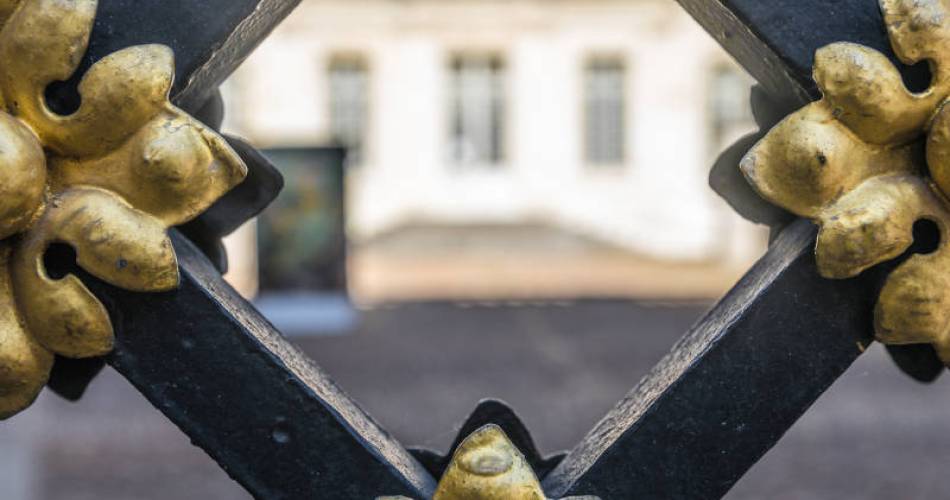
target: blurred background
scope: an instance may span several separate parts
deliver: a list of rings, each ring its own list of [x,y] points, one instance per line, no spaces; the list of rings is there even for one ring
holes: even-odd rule
[[[228,113],[225,128],[267,150],[289,181],[282,199],[260,222],[233,238],[243,264],[229,276],[245,293],[265,295],[283,288],[301,288],[299,264],[336,255],[313,250],[337,235],[338,199],[342,195],[349,252],[349,293],[357,303],[456,298],[471,299],[594,297],[706,298],[720,295],[764,248],[764,231],[740,220],[706,185],[707,169],[718,152],[754,127],[747,103],[751,81],[705,33],[672,2],[632,0],[526,1],[306,1],[224,86]],[[327,167],[326,144],[342,144],[347,152],[342,175]]]
[[[263,150],[286,178],[285,190],[270,209],[227,239],[231,267],[227,279],[403,443],[445,451],[461,422],[483,397],[503,398],[522,416],[546,454],[570,448],[659,360],[689,327],[766,249],[767,231],[742,220],[706,186],[709,168],[719,151],[755,128],[747,103],[751,79],[671,0],[306,0],[222,88],[227,107],[224,131],[244,137]],[[942,470],[950,458],[950,433],[941,432],[950,412],[950,384],[922,386],[905,379],[875,346],[729,495],[730,499],[841,499],[950,498]],[[80,403],[67,403],[46,392],[32,409],[0,425],[0,500],[245,499],[249,497],[118,376],[107,368]]]

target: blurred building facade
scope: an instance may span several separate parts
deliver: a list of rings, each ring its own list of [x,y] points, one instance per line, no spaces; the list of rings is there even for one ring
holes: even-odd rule
[[[708,169],[718,150],[753,128],[747,102],[750,81],[721,50],[676,4],[667,0],[304,0],[299,9],[263,44],[230,81],[225,90],[229,113],[225,127],[264,148],[340,143],[348,147],[346,209],[348,238],[359,245],[408,227],[546,227],[650,259],[741,267],[763,249],[762,231],[741,221],[707,186]]]

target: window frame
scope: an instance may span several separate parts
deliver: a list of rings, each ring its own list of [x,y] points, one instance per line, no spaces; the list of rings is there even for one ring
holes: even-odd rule
[[[459,169],[488,172],[504,170],[511,162],[513,148],[512,133],[512,104],[511,81],[512,59],[506,49],[487,46],[486,48],[452,48],[447,50],[443,59],[443,133],[443,147],[444,157],[449,165]],[[492,96],[500,102],[500,110],[492,116],[500,129],[492,133],[497,137],[498,151],[495,159],[466,161],[456,154],[456,137],[455,128],[459,114],[457,114],[458,90],[455,82],[456,74],[454,68],[457,62],[465,59],[488,60],[498,63],[500,70],[497,84],[492,86],[498,93]]]
[[[331,143],[346,148],[347,154],[344,165],[349,168],[357,168],[369,163],[372,149],[371,135],[373,111],[373,67],[371,59],[366,51],[351,49],[327,50],[324,62],[322,66],[325,95],[326,134]],[[359,153],[355,158],[349,152],[351,148],[338,136],[336,128],[333,74],[334,66],[339,63],[360,65],[364,75],[364,86],[362,100],[363,107],[362,111],[360,136]]]
[[[740,96],[747,112],[741,120],[729,120],[733,127],[739,123],[745,123],[749,125],[747,133],[752,133],[758,128],[748,102],[749,90],[756,82],[740,67],[730,60],[722,59],[715,61],[706,68],[705,76],[706,80],[704,88],[705,95],[704,112],[704,123],[706,131],[707,150],[710,156],[714,158],[741,136],[730,137],[730,127],[721,127],[726,121],[719,122],[717,111],[717,98],[718,80],[722,74],[733,74],[745,82],[738,87],[743,89]]]
[[[624,50],[602,50],[590,51],[583,56],[578,67],[578,79],[577,94],[579,102],[579,128],[577,135],[580,145],[578,152],[580,159],[580,164],[589,169],[603,171],[610,171],[624,169],[630,165],[632,157],[631,133],[632,127],[631,99],[634,95],[631,88],[633,68],[629,55]],[[589,128],[591,124],[589,120],[588,109],[590,101],[588,91],[588,79],[590,75],[590,68],[597,63],[610,63],[617,64],[621,71],[621,91],[619,95],[621,104],[620,119],[620,158],[614,161],[599,161],[592,159],[589,138]]]

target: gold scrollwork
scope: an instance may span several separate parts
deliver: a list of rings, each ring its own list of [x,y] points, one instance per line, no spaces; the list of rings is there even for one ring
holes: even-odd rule
[[[130,47],[103,58],[90,68],[79,84],[81,106],[67,117],[51,111],[43,95],[52,82],[66,80],[75,72],[89,42],[98,0],[0,0],[0,253],[0,418],[7,418],[29,406],[46,383],[56,354],[77,359],[110,353],[113,345],[113,330],[107,311],[76,276],[51,277],[44,265],[44,255],[51,244],[67,244],[75,251],[78,266],[101,280],[125,289],[144,292],[165,291],[178,286],[178,265],[166,228],[191,220],[246,177],[246,166],[220,136],[168,102],[174,75],[173,51],[157,44]]]
[[[898,257],[914,243],[912,229],[916,221],[931,220],[941,232],[941,240],[933,253],[913,255],[889,276],[877,302],[874,317],[876,339],[888,344],[931,343],[944,363],[950,365],[950,200],[950,106],[950,7],[947,0],[879,0],[894,53],[906,64],[928,61],[932,71],[931,87],[917,94],[908,90],[895,66],[881,52],[853,43],[834,43],[817,51],[813,75],[824,97],[793,114],[772,129],[743,159],[740,167],[746,178],[762,196],[800,216],[808,217],[821,226],[815,253],[820,274],[828,278],[849,278],[876,264]]]

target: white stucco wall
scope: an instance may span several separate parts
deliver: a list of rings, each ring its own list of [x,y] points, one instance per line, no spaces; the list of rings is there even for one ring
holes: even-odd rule
[[[755,245],[752,226],[740,224],[705,184],[711,157],[707,94],[712,68],[728,60],[719,47],[670,0],[561,0],[557,1],[413,0],[305,0],[299,10],[264,43],[233,78],[228,91],[232,113],[225,127],[247,136],[259,146],[320,144],[328,137],[327,60],[334,53],[359,53],[369,62],[371,92],[366,162],[349,174],[348,213],[351,237],[358,239],[409,221],[464,223],[548,221],[651,255],[677,259],[704,259],[734,256]],[[483,169],[454,165],[447,161],[447,62],[451,53],[464,50],[489,50],[504,56],[507,70],[507,158],[501,168]],[[627,164],[619,169],[596,169],[583,163],[582,70],[587,56],[602,52],[621,55],[627,64]]]

